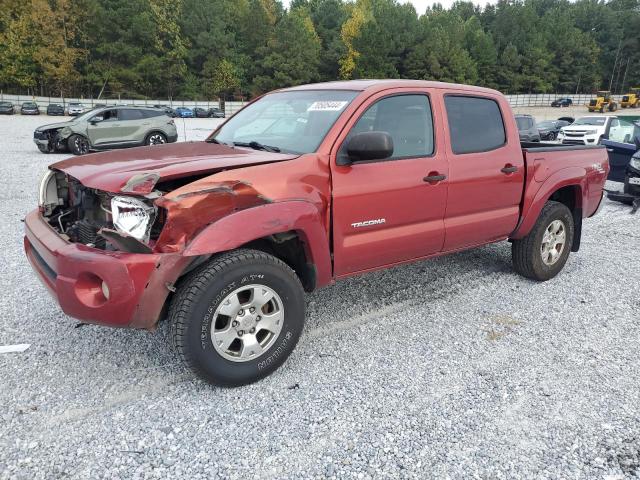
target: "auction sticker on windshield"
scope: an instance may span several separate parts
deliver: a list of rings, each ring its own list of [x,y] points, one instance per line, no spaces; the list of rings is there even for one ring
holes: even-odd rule
[[[307,111],[340,111],[349,102],[345,101],[315,101],[308,107]]]

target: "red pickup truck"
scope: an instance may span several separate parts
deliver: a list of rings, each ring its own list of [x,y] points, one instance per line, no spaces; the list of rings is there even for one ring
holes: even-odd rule
[[[26,217],[25,251],[34,269],[67,314],[80,320],[108,326],[153,329],[162,317],[170,320],[173,341],[182,358],[202,377],[217,385],[236,386],[253,382],[273,372],[292,352],[301,334],[305,315],[304,292],[328,285],[344,277],[506,240],[511,242],[515,271],[539,282],[553,278],[563,267],[570,253],[579,249],[583,218],[594,215],[602,201],[603,186],[609,169],[605,148],[596,146],[557,146],[541,143],[521,145],[512,110],[504,96],[491,89],[426,81],[364,80],[308,85],[280,90],[261,96],[215,130],[206,141],[147,147],[93,154],[53,164],[40,184],[39,208]]]

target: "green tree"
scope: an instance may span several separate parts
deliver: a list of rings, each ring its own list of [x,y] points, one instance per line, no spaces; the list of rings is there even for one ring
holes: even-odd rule
[[[270,90],[276,88],[307,83],[317,80],[320,55],[320,41],[308,12],[302,8],[295,8],[282,17],[276,26],[272,37],[261,51],[264,59],[259,63],[260,72],[253,80],[253,88],[256,93]]]

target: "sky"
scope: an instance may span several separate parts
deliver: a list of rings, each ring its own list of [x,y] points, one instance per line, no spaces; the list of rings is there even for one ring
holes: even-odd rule
[[[426,8],[436,2],[436,0],[400,0],[400,3],[412,3],[414,6],[418,14],[423,14],[426,10]],[[495,0],[470,0],[475,4],[483,6],[487,3],[496,3]],[[453,4],[455,0],[439,0],[438,3],[442,4],[444,8],[449,8]],[[284,0],[283,2],[285,6],[288,6],[290,0]]]

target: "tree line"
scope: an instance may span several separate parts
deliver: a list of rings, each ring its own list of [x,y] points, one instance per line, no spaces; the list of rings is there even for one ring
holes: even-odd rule
[[[57,96],[198,99],[250,97],[275,88],[318,81],[364,78],[400,78],[427,79],[487,86],[509,93],[591,92],[596,89],[612,89],[617,92],[640,83],[640,0],[502,0],[482,7],[460,0],[447,10],[437,3],[423,12],[417,12],[412,5],[394,0],[292,0],[286,9],[279,0],[0,0],[0,87],[4,92]]]

